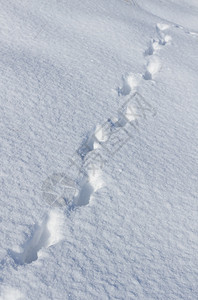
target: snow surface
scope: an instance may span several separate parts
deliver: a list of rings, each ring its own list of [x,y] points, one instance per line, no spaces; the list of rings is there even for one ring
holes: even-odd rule
[[[198,167],[198,107],[197,103],[198,85],[198,0],[94,0],[6,1],[0,0],[0,26],[1,150],[0,273],[0,299],[153,299],[198,299]]]

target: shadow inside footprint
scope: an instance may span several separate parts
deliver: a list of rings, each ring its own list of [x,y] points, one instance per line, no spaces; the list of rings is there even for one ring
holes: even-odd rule
[[[23,246],[24,250],[22,253],[18,253],[11,250],[8,251],[10,256],[14,259],[15,263],[19,264],[20,265],[32,263],[32,262],[37,260],[38,258],[38,253],[41,248],[48,246],[48,241],[50,237],[50,232],[49,232],[47,227],[48,217],[47,218],[46,216],[41,225],[36,225],[34,228],[34,232],[31,238],[27,241],[25,245]]]
[[[75,199],[74,202],[74,206],[83,206],[88,204],[90,200],[91,196],[94,191],[94,189],[90,182],[88,181],[89,182],[84,182],[82,185],[78,195]]]
[[[146,80],[152,80],[152,74],[147,70],[144,75],[143,78]]]

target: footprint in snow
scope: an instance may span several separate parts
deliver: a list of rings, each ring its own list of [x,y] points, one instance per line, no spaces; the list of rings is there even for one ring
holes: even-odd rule
[[[122,79],[123,83],[121,89],[119,86],[118,91],[118,96],[123,95],[121,96],[126,96],[130,94],[131,92],[135,90],[138,84],[139,79],[137,78],[137,74],[131,73],[128,74],[124,76],[122,76]]]
[[[156,30],[158,38],[154,39],[151,40],[148,48],[145,52],[145,56],[149,56],[155,54],[157,50],[158,50],[163,46],[170,42],[172,39],[170,35],[167,35],[163,32],[166,30],[170,27],[170,26],[166,24],[162,24],[158,23],[156,26]]]
[[[160,61],[158,57],[154,56],[152,56],[149,60],[147,64],[145,74],[143,76],[144,79],[147,80],[152,80],[155,75],[157,74],[161,67]]]
[[[159,45],[162,45],[163,46],[170,42],[172,40],[171,36],[164,33],[164,31],[170,28],[171,27],[167,24],[159,23],[156,26],[156,31],[158,35],[159,39]]]
[[[53,211],[44,217],[44,218],[41,224],[37,224],[35,225],[33,230],[32,235],[23,246],[23,251],[20,253],[15,252],[9,249],[9,253],[16,263],[20,265],[29,264],[37,260],[40,254],[41,249],[50,247],[50,246],[54,245],[59,242],[62,238],[61,229],[62,225],[62,221],[61,215]]]
[[[98,189],[102,188],[104,184],[103,183],[101,174],[100,170],[94,169],[93,169],[88,172],[89,173],[88,176],[84,175],[80,178],[78,183],[80,187],[78,195],[74,198],[73,205],[74,209],[75,207],[84,206],[90,203],[90,201],[93,195]]]
[[[159,41],[159,40],[152,39],[150,42],[150,44],[148,48],[145,52],[145,56],[149,56],[155,54],[155,53],[159,48],[160,50]]]

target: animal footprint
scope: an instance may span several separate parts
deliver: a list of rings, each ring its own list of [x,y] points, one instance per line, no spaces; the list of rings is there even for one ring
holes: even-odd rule
[[[159,58],[155,56],[152,56],[152,57],[148,62],[146,69],[146,71],[143,77],[146,80],[152,80],[153,78],[160,69],[161,65],[160,64]]]
[[[159,41],[154,39],[152,39],[150,43],[150,46],[149,47],[145,52],[146,57],[147,55],[151,55],[155,54],[156,50],[158,50],[160,48],[159,43]]]
[[[81,157],[83,160],[87,154],[91,151],[97,148],[98,146],[98,144],[95,138],[95,133],[97,129],[96,127],[88,136],[86,139],[77,151],[77,152]]]
[[[23,247],[24,249],[22,253],[17,253],[11,250],[10,249],[9,253],[15,261],[16,263],[21,265],[26,264],[32,263],[32,262],[37,260],[39,256],[39,253],[42,248],[47,248],[59,242],[62,238],[62,236],[60,232],[61,224],[62,226],[61,221],[60,214],[58,214],[54,212],[50,212],[50,214],[45,216],[41,224],[36,224],[31,238],[29,239]]]
[[[129,95],[131,92],[132,91],[136,88],[138,84],[138,80],[137,79],[133,73],[131,73],[125,76],[122,76],[123,85],[122,88],[118,88],[118,93],[119,97],[120,95],[125,96]]]
[[[78,184],[80,185],[79,193],[74,199],[73,203],[74,207],[83,206],[87,205],[90,201],[93,194],[95,192],[103,186],[103,182],[101,178],[101,174],[99,170],[95,169],[91,169],[93,170],[90,170],[88,176],[84,176],[80,179]]]
[[[161,45],[165,45],[171,41],[172,39],[170,35],[166,35],[163,31],[164,31],[170,28],[171,27],[167,24],[163,24],[159,23],[156,25],[156,29],[159,39],[159,44]]]
[[[159,22],[156,26],[157,30],[162,31],[169,29],[170,27],[168,24],[160,23]]]
[[[92,131],[88,137],[77,151],[77,152],[81,157],[84,160],[88,153],[89,153],[99,148],[101,143],[105,142],[108,138],[110,133],[110,127],[107,121],[106,123],[101,126],[102,125],[97,125],[93,131],[92,129]]]

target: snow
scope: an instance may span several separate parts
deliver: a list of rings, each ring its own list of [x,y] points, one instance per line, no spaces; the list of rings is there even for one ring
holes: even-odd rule
[[[134,0],[84,1],[72,0],[28,1],[1,1],[0,36],[1,137],[0,258],[0,299],[197,299],[198,289],[198,201],[198,167],[198,125],[197,86],[198,73],[198,3],[194,0]]]

